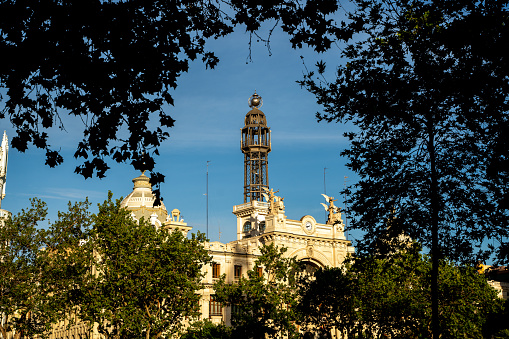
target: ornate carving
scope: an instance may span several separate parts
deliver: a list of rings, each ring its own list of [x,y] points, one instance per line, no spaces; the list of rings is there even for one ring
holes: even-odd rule
[[[307,256],[309,257],[313,257],[314,251],[313,252],[313,248],[312,246],[308,246],[306,249]]]
[[[279,192],[279,190],[278,190],[274,192],[273,189],[268,190],[270,189],[263,187],[262,186],[263,190],[267,193],[261,193],[269,204],[269,214],[276,215],[280,212],[284,212],[285,207],[284,204],[284,197],[277,196],[274,194]]]
[[[284,203],[284,197],[275,196],[275,202],[276,208],[278,212],[283,211],[284,211],[285,208]]]
[[[171,221],[176,222],[182,222],[183,220],[184,219],[180,219],[180,214],[181,214],[179,210],[177,209],[173,209],[171,213],[172,217]]]
[[[322,203],[321,204],[325,209],[325,210],[329,212],[327,222],[325,222],[329,225],[335,225],[339,224],[340,225],[342,224],[341,215],[341,209],[338,207],[334,205],[334,201],[338,200],[333,198],[335,197],[329,197],[324,194],[322,194],[326,200],[329,205]]]
[[[336,223],[335,225],[337,229],[337,231],[342,232],[344,231],[344,227],[343,223],[339,222],[340,223]]]

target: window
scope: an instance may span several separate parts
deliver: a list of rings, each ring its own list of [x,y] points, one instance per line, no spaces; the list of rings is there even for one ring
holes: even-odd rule
[[[247,232],[251,231],[251,223],[250,221],[246,221],[244,224],[243,228],[243,232]]]
[[[214,316],[222,316],[222,308],[221,304],[217,301],[215,300],[213,295],[210,296],[209,309],[209,317]]]
[[[240,265],[234,265],[234,279],[239,280],[242,275],[242,266]]]
[[[258,277],[262,277],[263,275],[263,268],[259,266],[258,265],[257,270]]]
[[[262,232],[264,232],[266,227],[266,225],[265,221],[262,221],[259,225],[259,230]]]
[[[232,317],[233,317],[240,314],[241,310],[240,306],[236,303],[231,305],[231,313]]]
[[[212,266],[212,278],[219,278],[220,276],[220,264],[216,263],[213,263]]]

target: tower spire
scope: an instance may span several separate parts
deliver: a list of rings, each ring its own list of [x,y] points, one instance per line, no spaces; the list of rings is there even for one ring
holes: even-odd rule
[[[268,173],[268,154],[271,150],[270,129],[267,125],[266,118],[263,112],[259,109],[263,103],[263,99],[255,92],[249,99],[248,103],[251,110],[246,114],[245,121],[245,125],[241,131],[241,149],[244,154],[244,202],[257,201],[262,201],[263,187],[269,188]]]
[[[9,148],[7,135],[5,131],[4,132],[0,150],[0,205],[1,207],[1,203],[5,196],[6,177],[7,167],[8,152]]]

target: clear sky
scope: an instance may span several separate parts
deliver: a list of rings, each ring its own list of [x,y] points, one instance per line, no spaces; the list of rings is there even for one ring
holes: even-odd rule
[[[193,62],[189,72],[181,76],[174,95],[175,106],[166,108],[176,121],[175,126],[169,130],[171,136],[161,147],[156,170],[166,175],[166,181],[161,188],[161,193],[168,211],[178,207],[187,223],[196,231],[206,231],[206,165],[209,160],[209,239],[218,241],[220,229],[222,242],[236,240],[236,219],[232,212],[232,206],[243,203],[243,155],[240,149],[240,130],[243,126],[245,114],[249,111],[248,98],[256,91],[263,99],[263,110],[272,133],[272,151],[269,155],[269,185],[285,198],[286,214],[289,219],[299,219],[305,215],[313,215],[318,222],[324,222],[325,214],[320,202],[326,202],[321,195],[324,191],[324,167],[326,194],[338,198],[337,205],[343,206],[343,198],[338,193],[344,186],[346,175],[349,184],[355,182],[355,175],[346,168],[344,159],[338,155],[348,144],[342,133],[349,128],[339,124],[316,123],[315,113],[321,109],[316,103],[313,95],[300,88],[296,81],[302,78],[304,70],[301,55],[309,68],[321,57],[334,61],[339,52],[335,50],[322,57],[308,50],[292,50],[286,35],[278,33],[272,37],[271,56],[262,42],[253,46],[252,62],[248,62],[248,35],[240,31],[224,39],[210,42],[208,47],[216,52],[221,61],[214,70],[207,70],[201,62]],[[139,175],[129,164],[119,165],[109,162],[111,168],[104,179],[93,178],[85,180],[73,172],[78,162],[71,157],[81,136],[81,122],[77,120],[64,121],[67,132],[54,131],[50,143],[61,150],[64,157],[64,164],[52,169],[44,165],[44,152],[34,148],[24,153],[11,149],[9,153],[6,194],[1,207],[15,213],[28,206],[30,197],[42,198],[48,205],[50,219],[55,220],[58,210],[65,210],[68,201],[83,200],[86,196],[93,203],[92,211],[96,211],[96,205],[106,199],[108,190],[117,198],[126,196],[133,189],[131,179]],[[0,121],[0,128],[7,131],[9,139],[14,135],[10,122],[4,119]],[[358,238],[354,232],[349,238]]]

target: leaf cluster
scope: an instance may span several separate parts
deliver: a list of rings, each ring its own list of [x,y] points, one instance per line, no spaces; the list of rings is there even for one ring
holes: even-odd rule
[[[59,212],[57,220],[45,228],[42,224],[46,216],[46,206],[42,201],[34,199],[30,208],[7,220],[0,228],[0,314],[2,318],[0,334],[7,339],[12,332],[16,338],[48,335],[54,325],[65,320],[66,326],[71,326],[78,320],[97,325],[97,332],[108,338],[126,338],[137,337],[156,338],[175,335],[181,331],[186,317],[192,318],[199,315],[199,295],[195,292],[202,287],[202,266],[211,260],[203,245],[205,234],[194,235],[187,239],[180,230],[171,231],[153,226],[143,219],[138,222],[133,219],[127,210],[121,207],[120,200],[113,201],[111,192],[107,200],[99,206],[99,212],[92,216],[88,211],[89,201],[70,204],[67,212]]]
[[[113,201],[111,192],[107,201],[100,205],[98,214],[93,217],[93,228],[87,242],[83,247],[84,255],[89,258],[92,268],[86,276],[81,287],[80,319],[98,324],[98,332],[108,338],[128,338],[135,337],[158,338],[162,336],[172,336],[182,329],[184,317],[192,318],[199,315],[199,295],[195,292],[200,289],[203,274],[200,268],[211,259],[203,246],[204,234],[194,235],[190,238],[185,238],[181,232],[155,227],[143,219],[138,222],[132,219],[128,211],[120,207],[120,200]]]
[[[191,324],[180,337],[182,339],[231,339],[231,327],[228,327],[223,324],[213,324],[210,320],[206,319],[205,320],[196,322]]]
[[[385,231],[394,210],[400,230],[431,249],[431,222],[433,210],[438,213],[440,249],[443,256],[460,261],[485,260],[495,249],[489,245],[494,241],[501,241],[498,256],[502,261],[507,255],[507,227],[501,227],[509,222],[507,155],[507,142],[502,133],[508,125],[508,95],[509,91],[507,55],[501,52],[508,41],[508,1],[366,1],[358,0],[350,14],[349,27],[355,32],[354,39],[346,43],[341,55],[344,61],[336,70],[331,81],[326,80],[327,71],[324,63],[317,64],[317,73],[310,71],[300,83],[317,97],[317,102],[323,106],[323,113],[317,113],[318,120],[353,123],[359,129],[345,134],[352,146],[341,153],[349,159],[348,166],[360,176],[360,181],[347,190],[352,226],[366,232],[365,242],[358,243],[359,251],[368,253],[378,235]],[[432,193],[432,172],[436,173],[438,200]]]
[[[313,331],[320,327],[326,334],[335,328],[349,337],[378,338],[385,336],[403,338],[430,337],[431,333],[431,262],[429,258],[416,252],[398,252],[388,260],[371,257],[351,259],[343,268],[324,268],[317,271],[314,280],[310,280],[304,285],[299,310],[303,315],[303,324]],[[440,265],[439,297],[440,327],[443,338],[474,337],[482,337],[487,325],[492,321],[492,315],[502,311],[502,301],[483,275],[478,274],[472,267],[459,266],[447,261],[442,261]]]
[[[44,336],[52,324],[70,313],[75,300],[80,278],[86,269],[79,260],[80,256],[74,250],[83,238],[89,224],[88,201],[70,205],[67,212],[59,213],[57,221],[48,226],[43,224],[47,214],[46,205],[41,200],[32,199],[30,208],[24,209],[18,214],[4,221],[0,228],[0,314],[2,318],[0,333],[4,338],[8,338],[8,332],[14,333],[14,338]]]
[[[161,143],[169,137],[168,129],[175,124],[164,105],[173,105],[174,99],[171,91],[176,88],[179,76],[188,71],[190,62],[200,58],[207,68],[214,68],[220,59],[213,52],[206,49],[206,40],[227,36],[237,26],[244,26],[250,37],[254,35],[266,42],[269,49],[271,32],[279,26],[290,35],[293,47],[302,47],[304,43],[319,51],[330,47],[335,35],[340,33],[331,16],[338,8],[337,2],[332,0],[308,1],[282,0],[263,3],[246,0],[220,1],[216,0],[198,1],[185,0],[171,1],[111,1],[95,0],[86,2],[42,0],[34,1],[0,1],[0,53],[2,57],[0,68],[0,88],[5,89],[6,96],[0,100],[5,105],[0,110],[0,118],[8,117],[17,131],[11,146],[23,152],[32,146],[46,150],[46,164],[52,167],[63,162],[63,156],[51,144],[48,131],[53,128],[64,129],[75,120],[83,122],[83,138],[77,145],[74,157],[83,161],[74,171],[87,178],[93,176],[103,177],[108,169],[108,158],[120,163],[129,162],[138,170],[153,170]],[[257,33],[264,21],[275,25],[264,39]],[[165,176],[155,171],[152,175],[153,186],[163,181]]]
[[[254,268],[247,273],[247,277],[241,277],[238,282],[227,284],[224,276],[214,285],[215,293],[215,299],[226,306],[230,306],[232,310],[231,322],[232,326],[232,337],[261,338],[279,338],[282,332],[290,338],[298,337],[299,333],[296,324],[298,317],[297,309],[298,295],[297,283],[299,274],[303,271],[303,267],[293,258],[285,257],[286,248],[271,244],[260,247],[261,255],[255,262]],[[263,267],[263,273],[260,277],[257,268]]]

